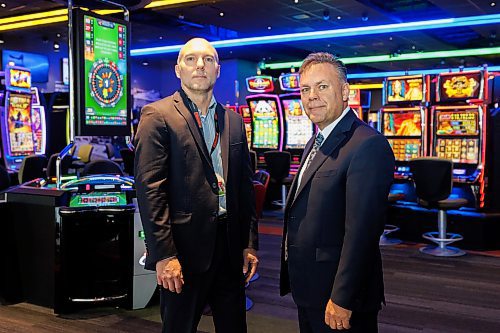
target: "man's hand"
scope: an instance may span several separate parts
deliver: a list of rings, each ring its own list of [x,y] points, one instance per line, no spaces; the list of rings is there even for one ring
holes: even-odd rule
[[[256,250],[251,248],[246,248],[243,252],[244,265],[243,266],[243,274],[246,276],[245,283],[249,282],[256,272],[259,260],[258,259]],[[249,270],[250,267],[250,272]]]
[[[352,313],[352,311],[341,307],[337,305],[330,299],[327,304],[325,312],[325,322],[331,329],[338,330],[350,329],[350,323],[349,323]]]
[[[182,291],[182,287],[184,283],[181,264],[177,258],[173,257],[174,258],[165,259],[160,261],[156,263],[157,283],[170,291],[179,293]]]

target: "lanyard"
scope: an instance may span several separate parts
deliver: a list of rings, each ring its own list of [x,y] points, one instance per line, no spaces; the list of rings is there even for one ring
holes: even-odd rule
[[[199,129],[202,135],[203,135],[203,129],[200,115],[197,108],[187,95],[181,88],[179,91],[186,107],[190,110],[194,117],[197,123]],[[220,132],[218,121],[218,119],[217,110],[214,110],[215,137],[211,148],[210,155],[210,157],[216,148],[219,140]]]
[[[210,153],[211,156],[212,154],[216,148],[219,140],[219,134],[220,132],[218,122],[218,117],[217,112],[218,111],[214,110],[214,114],[215,134],[214,141],[213,141]],[[194,116],[198,126],[201,132],[203,133],[202,123],[201,121],[201,117],[198,111],[194,109],[193,114]]]

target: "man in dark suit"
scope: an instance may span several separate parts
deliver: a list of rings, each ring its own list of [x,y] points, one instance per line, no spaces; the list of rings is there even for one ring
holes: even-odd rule
[[[377,316],[384,298],[381,257],[378,244],[383,229],[387,198],[394,171],[394,157],[386,138],[357,118],[355,114],[348,106],[349,85],[346,80],[346,70],[343,63],[329,53],[314,53],[305,59],[300,69],[300,87],[302,103],[309,118],[318,126],[319,130],[306,146],[299,171],[293,182],[286,205],[281,267],[280,289],[282,296],[290,291],[298,307],[300,332],[330,332],[335,329],[366,333],[377,332]]]
[[[195,38],[186,43],[179,54],[175,72],[181,83],[181,89],[173,95],[148,105],[143,108],[136,136],[135,174],[138,201],[147,244],[146,268],[157,271],[157,281],[161,287],[161,311],[164,333],[182,333],[195,332],[205,305],[210,304],[216,331],[224,333],[246,332],[246,321],[244,285],[255,273],[257,262],[256,250],[258,246],[252,176],[245,130],[241,116],[233,112],[227,112],[213,97],[213,87],[221,71],[216,50],[205,39]]]

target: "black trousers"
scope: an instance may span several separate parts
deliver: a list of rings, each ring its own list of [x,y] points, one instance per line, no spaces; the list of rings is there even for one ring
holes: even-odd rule
[[[216,333],[247,333],[246,321],[244,278],[241,267],[233,267],[229,261],[226,230],[226,224],[221,224],[218,228],[214,255],[211,266],[207,272],[196,274],[183,272],[185,282],[180,295],[162,287],[160,297],[161,314],[163,325],[162,333],[195,333],[204,308],[207,302],[211,307]]]
[[[331,333],[335,332],[352,333],[378,333],[378,325],[377,321],[378,311],[374,312],[353,312],[350,321],[351,328],[348,330],[333,330],[324,322],[324,310],[302,307],[298,306],[298,313],[300,333]]]

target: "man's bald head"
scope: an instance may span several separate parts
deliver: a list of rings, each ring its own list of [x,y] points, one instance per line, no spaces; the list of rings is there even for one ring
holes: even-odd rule
[[[216,50],[206,39],[202,38],[194,38],[190,40],[189,40],[180,50],[178,55],[177,64],[179,64],[183,56],[192,52],[194,52],[202,50],[207,51],[213,55],[217,63],[219,63],[219,61],[218,54]]]

